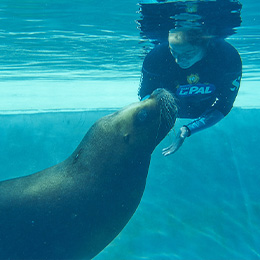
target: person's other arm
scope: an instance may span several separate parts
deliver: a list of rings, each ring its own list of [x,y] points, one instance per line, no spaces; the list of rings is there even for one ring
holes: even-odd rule
[[[163,85],[162,80],[162,69],[163,63],[161,59],[161,47],[157,45],[152,51],[148,53],[144,60],[142,70],[142,74],[140,82],[140,86],[138,92],[139,99],[141,100],[158,88],[162,88]]]

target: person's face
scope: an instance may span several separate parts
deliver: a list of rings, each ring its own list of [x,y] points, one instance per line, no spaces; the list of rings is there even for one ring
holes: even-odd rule
[[[203,58],[204,54],[204,48],[199,46],[192,45],[184,41],[180,41],[176,36],[177,35],[169,35],[169,45],[171,53],[175,59],[176,63],[183,69],[185,69],[189,68],[197,62],[201,60]]]

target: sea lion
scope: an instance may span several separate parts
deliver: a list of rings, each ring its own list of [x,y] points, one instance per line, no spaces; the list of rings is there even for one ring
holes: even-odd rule
[[[177,110],[172,95],[164,89],[158,89],[148,99],[128,106],[119,111],[100,119],[92,126],[71,156],[61,163],[37,173],[24,177],[4,181],[0,183],[0,259],[41,259],[57,260],[70,259],[91,259],[106,247],[120,232],[134,213],[141,199],[145,186],[151,155],[154,149],[174,125]]]

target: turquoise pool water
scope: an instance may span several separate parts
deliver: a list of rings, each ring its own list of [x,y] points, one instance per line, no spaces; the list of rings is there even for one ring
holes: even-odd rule
[[[215,126],[209,129],[202,135],[198,134],[189,139],[177,153],[169,157],[162,157],[161,152],[162,148],[168,146],[174,136],[173,132],[159,145],[153,154],[144,195],[142,200],[135,214],[120,235],[102,252],[95,259],[99,260],[122,259],[126,260],[139,259],[165,259],[170,260],[174,259],[226,260],[259,259],[260,225],[259,219],[260,215],[259,166],[259,150],[258,145],[260,138],[258,134],[248,134],[251,129],[256,133],[260,131],[259,123],[260,113],[258,109],[248,109],[234,108],[228,117]],[[0,115],[0,130],[1,134],[0,147],[1,180],[27,175],[41,170],[58,163],[68,157],[77,146],[91,125],[99,118],[113,111],[102,111],[40,113],[36,114]]]
[[[43,0],[31,1],[3,0],[0,4],[0,51],[0,63],[1,67],[0,76],[0,111],[7,112],[11,110],[29,110],[33,111],[63,109],[87,109],[121,107],[136,100],[142,62],[151,45],[141,39],[136,20],[140,19],[138,1],[128,0],[123,2],[112,0],[88,1],[78,0],[72,2],[67,0],[57,1]],[[260,43],[259,30],[260,16],[257,10],[260,4],[254,0],[243,0],[242,5],[242,25],[235,34],[227,40],[238,49],[243,61],[243,78],[240,92],[235,105],[246,107],[259,107],[259,98],[260,58],[259,49]],[[94,105],[92,102],[95,97]]]
[[[99,118],[137,100],[137,93],[142,62],[150,46],[141,40],[135,20],[139,18],[137,2],[130,0],[122,1],[108,0],[104,1],[82,0],[71,1],[29,0],[2,0],[0,4],[0,134],[0,179],[2,180],[30,174],[60,162],[71,154],[91,125]],[[145,192],[139,208],[129,223],[116,239],[94,259],[99,260],[139,260],[143,259],[156,260],[245,260],[260,259],[260,203],[259,178],[260,106],[260,27],[259,2],[255,0],[242,0],[242,24],[237,33],[228,39],[240,52],[243,62],[243,78],[240,91],[235,103],[235,107],[227,117],[215,126],[190,138],[176,154],[166,158],[161,155],[161,150],[170,143],[174,136],[174,131],[159,145],[153,154]],[[183,121],[178,121],[176,127],[180,126]]]

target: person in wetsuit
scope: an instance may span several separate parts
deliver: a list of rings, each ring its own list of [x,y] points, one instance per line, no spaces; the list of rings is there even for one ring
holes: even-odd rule
[[[138,94],[141,100],[158,88],[164,88],[171,92],[175,97],[178,108],[178,117],[194,119],[191,122],[181,127],[174,142],[167,148],[162,151],[165,156],[176,152],[181,146],[186,138],[202,130],[214,125],[226,116],[231,110],[239,89],[242,73],[242,62],[237,50],[223,39],[210,37],[205,34],[199,29],[186,29],[178,30],[174,29],[169,32],[168,43],[163,43],[156,46],[146,57],[143,63],[141,83]]]

